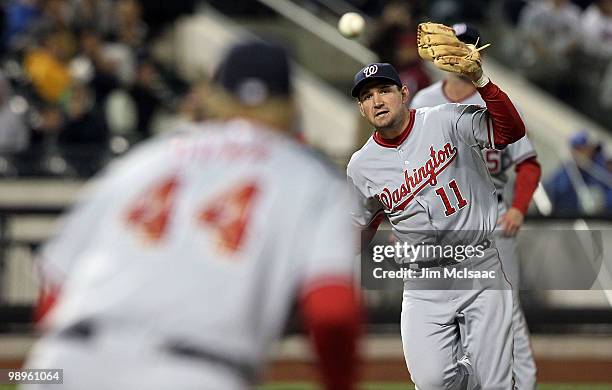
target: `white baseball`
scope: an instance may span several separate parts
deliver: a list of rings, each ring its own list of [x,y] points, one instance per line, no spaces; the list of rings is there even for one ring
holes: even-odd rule
[[[365,27],[365,21],[363,17],[359,14],[355,12],[347,12],[340,17],[338,24],[338,29],[342,35],[348,38],[356,38],[361,35]]]

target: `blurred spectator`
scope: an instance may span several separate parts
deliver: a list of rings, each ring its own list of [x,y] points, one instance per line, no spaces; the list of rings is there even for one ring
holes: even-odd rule
[[[58,149],[66,161],[79,176],[88,177],[94,174],[103,164],[108,152],[107,148],[109,135],[108,129],[102,108],[95,105],[94,94],[86,85],[75,83],[70,90],[64,103],[65,117],[65,125],[58,135],[57,140]]]
[[[504,16],[507,18],[511,25],[516,27],[518,25],[520,16],[524,7],[527,5],[527,0],[503,0],[503,8]]]
[[[74,44],[72,35],[69,31],[60,29],[54,29],[43,35],[41,47],[30,50],[26,55],[24,61],[25,70],[32,82],[36,93],[43,99],[48,102],[58,102],[70,85],[71,79],[68,65],[68,61],[72,54]]]
[[[605,210],[608,214],[612,213],[612,158],[608,157],[605,162],[605,166],[604,166],[607,177],[609,179],[606,183],[605,196]]]
[[[62,28],[66,29],[71,27],[74,18],[73,7],[64,0],[45,0],[42,2],[43,6],[43,17],[48,26],[56,28]]]
[[[110,0],[71,0],[71,4],[73,8],[74,18],[73,26],[78,29],[91,29],[98,32],[103,35],[108,35],[111,31],[113,23],[113,13],[114,1]]]
[[[611,188],[607,180],[606,161],[601,144],[591,140],[587,132],[581,132],[574,135],[570,140],[573,160],[565,163],[544,185],[553,205],[554,213],[570,213],[585,212],[590,213],[604,209],[607,194]]]
[[[5,44],[9,47],[25,47],[24,37],[33,23],[41,17],[42,13],[39,7],[39,0],[10,0],[6,6],[6,29],[4,34]]]
[[[482,20],[486,9],[490,2],[486,0],[435,0],[429,2],[429,10],[428,15],[430,20],[432,20],[449,25],[463,21],[467,21],[476,23]]]
[[[63,127],[64,123],[64,117],[58,104],[41,103],[38,107],[33,108],[29,114],[31,118],[30,127],[29,147],[21,153],[15,156],[13,162],[17,167],[17,174],[21,176],[44,176],[52,173],[47,163],[48,158],[51,154],[57,135]]]
[[[142,19],[142,5],[136,0],[117,0],[115,4],[114,21],[113,33],[115,40],[124,44],[135,50],[142,50],[142,46],[147,36],[147,32],[148,28]]]
[[[602,107],[606,109],[609,113],[612,108],[612,60],[608,65],[601,83],[600,98],[600,102]]]
[[[568,0],[544,0],[531,2],[522,10],[519,22],[519,29],[525,39],[525,45],[520,45],[518,49],[521,56],[522,64],[529,78],[562,99],[568,99],[572,92],[569,82],[575,78],[571,76],[573,56],[580,38],[580,9]]]
[[[136,70],[136,59],[134,50],[126,44],[119,42],[106,42],[103,47],[103,54],[105,58],[111,65],[112,70],[115,76],[125,85],[130,85],[134,82]]]
[[[136,105],[137,113],[137,129],[141,139],[147,138],[151,136],[151,124],[154,113],[160,107],[162,100],[159,92],[162,87],[160,84],[162,83],[160,75],[152,61],[148,59],[144,59],[139,64],[137,68],[135,84],[129,89],[129,93]]]
[[[14,153],[23,151],[29,146],[29,130],[23,121],[22,116],[27,108],[27,102],[22,98],[13,96],[11,88],[8,82],[4,76],[0,74],[0,153]]]
[[[386,2],[383,0],[347,0],[350,4],[364,13],[372,17],[377,17],[381,15],[383,11]]]
[[[182,99],[176,98],[185,92],[187,86],[172,71],[161,67],[149,56],[152,44],[149,27],[144,19],[144,10],[152,22],[165,22],[152,29],[157,31],[178,16],[194,8],[197,0],[177,0],[168,4],[150,4],[144,9],[145,2],[137,0],[7,0],[0,3],[0,28],[4,34],[0,49],[4,61],[1,65],[9,82],[5,85],[0,77],[0,150],[18,152],[14,160],[19,175],[77,174],[81,176],[90,176],[105,162],[111,143],[115,152],[152,135],[152,122],[164,117],[177,118],[181,121],[199,121],[205,114],[198,102],[200,94],[196,88]],[[123,146],[110,139],[110,128],[126,140]],[[4,87],[12,84],[19,95],[19,99],[12,99],[10,90]],[[23,108],[22,114],[15,111]]]
[[[462,15],[462,8],[460,2],[455,0],[435,0],[430,3],[429,13],[431,16],[432,20],[449,25],[454,23],[459,20],[466,20]]]
[[[461,2],[463,9],[463,15],[464,19],[459,19],[459,22],[463,20],[470,21],[474,23],[478,23],[482,22],[485,18],[487,9],[490,4],[489,0],[465,0]]]
[[[414,22],[410,3],[399,1],[392,1],[385,7],[377,28],[370,41],[370,47],[379,57],[381,61],[393,64],[397,70],[403,82],[408,88],[412,97],[419,90],[431,84],[431,80],[418,54],[416,35],[416,26]]]
[[[149,38],[154,38],[171,22],[178,18],[179,16],[187,14],[193,14],[195,10],[196,4],[200,0],[174,0],[172,1],[147,2],[145,7],[143,7],[143,19],[149,28],[148,33]]]
[[[33,124],[33,141],[36,143],[42,143],[44,138],[48,138],[47,135],[51,135],[55,136],[63,127],[64,123],[64,117],[61,108],[56,104],[43,104],[39,109]]]
[[[596,59],[600,59],[606,62],[612,60],[612,0],[600,0],[589,6],[584,12],[582,18],[583,44],[585,52],[592,57]]]
[[[113,75],[113,63],[107,59],[103,52],[103,42],[98,31],[91,29],[84,29],[79,32],[78,38],[79,42],[79,53],[71,62],[70,66],[72,77],[81,82],[88,83],[92,83],[97,92],[99,82],[98,78],[102,78],[103,80],[110,79],[109,81],[103,81],[100,87],[104,90],[100,92],[102,96],[106,95],[109,91],[115,88],[119,83]],[[103,84],[111,84],[106,86]]]
[[[103,102],[111,91],[123,85],[128,85],[132,83],[134,78],[135,68],[134,60],[131,52],[123,44],[109,43],[103,41],[101,35],[97,31],[90,29],[83,29],[80,33],[79,37],[80,43],[80,53],[72,62],[70,67],[74,69],[73,76],[79,78],[82,82],[86,82],[90,83],[96,95],[96,101]]]

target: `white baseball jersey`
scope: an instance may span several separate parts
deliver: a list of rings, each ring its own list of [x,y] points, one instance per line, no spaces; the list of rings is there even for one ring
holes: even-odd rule
[[[112,164],[107,171],[89,190],[86,197],[67,217],[58,233],[41,252],[40,267],[45,278],[62,285],[62,291],[49,318],[50,328],[59,330],[83,319],[91,319],[108,328],[137,324],[139,331],[153,343],[169,339],[214,351],[222,356],[235,357],[254,366],[260,364],[271,341],[279,334],[288,310],[298,290],[335,277],[350,278],[356,238],[348,213],[345,183],[331,169],[289,138],[243,121],[202,125],[187,131],[149,141],[122,160]]]
[[[560,6],[554,5],[552,1],[536,1],[527,3],[521,13],[519,23],[519,31],[523,33],[525,39],[532,40],[543,46],[551,58],[547,59],[551,66],[565,68],[570,65],[566,57],[569,49],[579,41],[581,32],[580,19],[581,11],[579,7],[571,2],[567,2]],[[537,60],[542,60],[541,55],[529,45],[524,45],[520,48]]]
[[[612,58],[612,18],[602,13],[597,4],[592,4],[583,12],[581,21],[582,37],[582,44],[587,54],[594,56],[598,58],[602,57],[608,60]]]
[[[497,201],[495,189],[481,154],[481,148],[494,146],[494,136],[487,109],[472,105],[446,104],[434,107],[410,110],[410,123],[400,138],[394,142],[385,141],[376,133],[352,157],[347,168],[348,179],[358,201],[352,211],[353,220],[362,227],[366,227],[379,213],[385,213],[399,239],[405,242],[445,242],[459,244],[474,245],[489,237],[495,226],[497,218]],[[462,232],[462,236],[444,237],[449,231]]]
[[[536,156],[535,150],[531,142],[526,135],[518,141],[509,145],[502,150],[488,149],[483,149],[482,153],[498,193],[503,195],[504,189],[508,182],[508,176],[507,171],[511,166]],[[485,102],[477,91],[459,102],[455,102],[448,97],[444,92],[444,81],[439,81],[416,93],[409,106],[413,108],[430,107],[447,103],[452,103],[473,104],[485,107]],[[505,211],[506,207],[505,202],[500,202],[500,213]]]

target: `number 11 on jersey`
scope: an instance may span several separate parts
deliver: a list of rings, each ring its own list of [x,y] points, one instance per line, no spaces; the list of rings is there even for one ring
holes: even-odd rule
[[[443,185],[435,190],[436,194],[440,197],[444,205],[445,209],[445,215],[449,216],[458,210],[451,204]],[[455,180],[453,180],[448,183],[448,185],[452,190],[457,201],[456,205],[459,210],[466,206],[468,202],[464,199],[461,193]]]

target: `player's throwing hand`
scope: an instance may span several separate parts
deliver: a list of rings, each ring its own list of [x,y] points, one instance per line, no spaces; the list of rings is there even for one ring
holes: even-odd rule
[[[516,236],[524,221],[524,216],[522,212],[516,208],[512,207],[505,214],[501,215],[498,222],[502,227],[505,236],[512,237]]]

